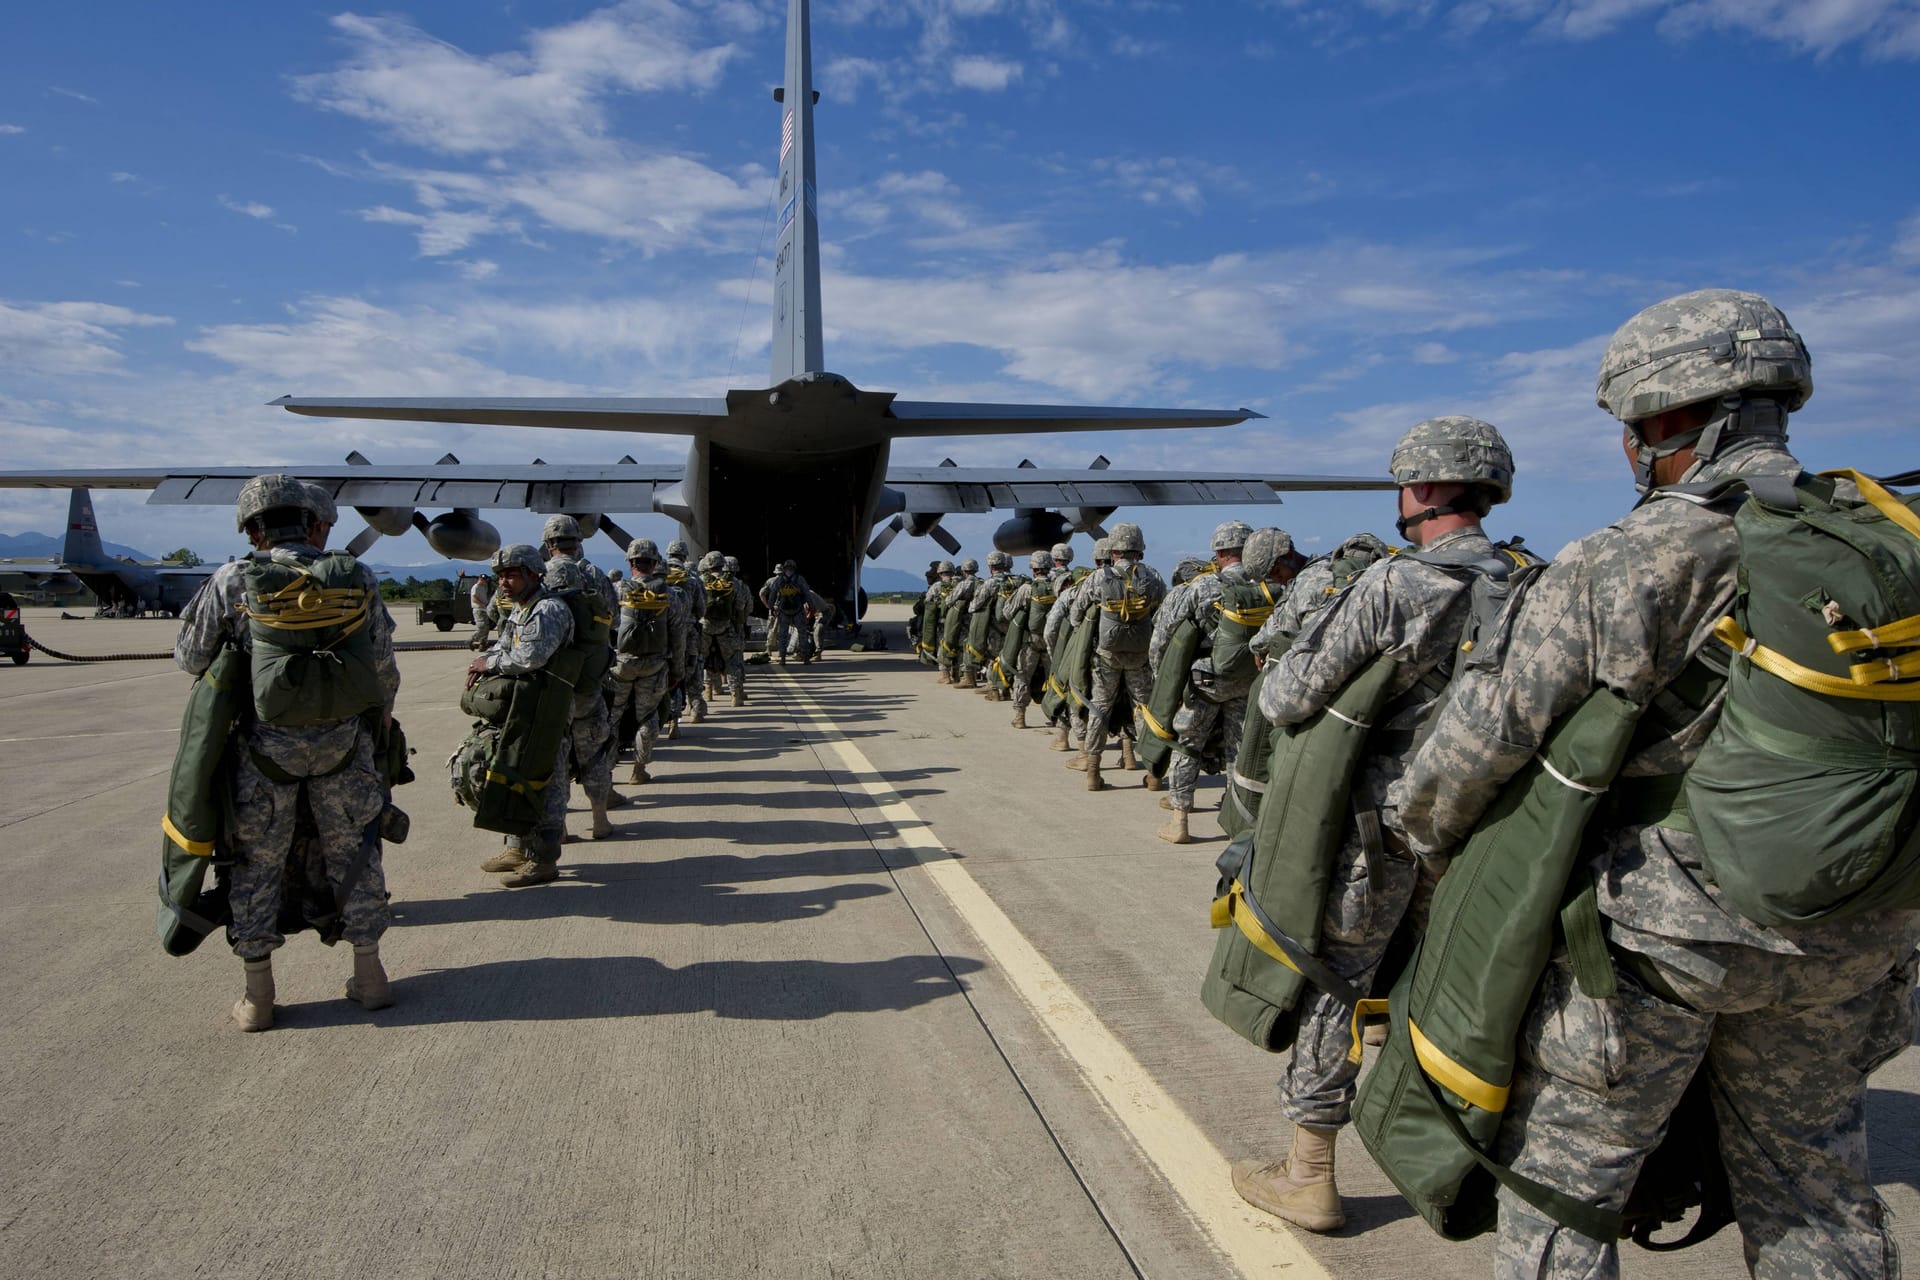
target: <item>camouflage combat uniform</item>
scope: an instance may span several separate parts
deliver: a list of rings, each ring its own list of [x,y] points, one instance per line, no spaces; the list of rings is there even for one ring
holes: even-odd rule
[[[962,666],[962,679],[978,682],[997,657],[1004,642],[1006,626],[1002,613],[1003,606],[1018,587],[1008,569],[996,568],[984,580],[979,580],[968,601],[968,622],[963,625],[963,643],[965,647]],[[986,633],[978,652],[964,637],[970,636],[972,617],[983,614],[987,617]]]
[[[345,897],[342,937],[354,944],[377,943],[390,922],[378,822],[387,801],[387,783],[374,764],[372,732],[360,716],[324,724],[285,729],[251,720],[245,727],[234,780],[235,825],[231,832],[234,861],[229,878],[234,952],[244,960],[261,960],[285,942],[278,926],[287,860],[298,821],[313,824],[329,887],[338,894],[354,863],[365,855],[362,870]],[[220,566],[184,607],[174,655],[178,667],[196,676],[207,670],[225,641],[252,649],[244,613],[246,558]],[[372,594],[366,627],[389,714],[399,686],[391,616],[379,597],[377,577],[363,565],[358,568],[362,587]],[[270,555],[279,562],[309,562],[322,553],[305,543],[277,547]],[[301,780],[277,783],[262,770],[261,759],[278,772]]]
[[[973,595],[981,583],[976,573],[963,570],[945,597],[942,618],[942,632],[944,633],[947,618],[957,611],[964,613],[969,612]],[[956,637],[952,652],[944,655],[941,664],[953,685],[963,684],[967,628],[963,620]]]
[[[1010,627],[1014,619],[1024,610],[1028,616],[1028,630],[1025,644],[1017,655],[1015,669],[1009,673],[1012,702],[1017,713],[1023,711],[1031,702],[1033,685],[1037,675],[1046,662],[1048,652],[1045,635],[1047,617],[1057,599],[1057,584],[1071,581],[1065,568],[1038,575],[1020,585],[1002,607],[1002,625]]]
[[[684,593],[691,630],[686,675],[674,694],[674,719],[683,707],[691,708],[696,718],[704,720],[706,712],[706,647],[701,624],[706,615],[707,595],[701,574],[681,557],[669,555],[664,573],[670,586]]]
[[[1604,1002],[1581,995],[1562,959],[1550,968],[1537,989],[1496,1154],[1522,1173],[1593,1205],[1619,1210],[1697,1065],[1708,1064],[1722,1152],[1753,1273],[1802,1277],[1886,1277],[1898,1272],[1894,1244],[1867,1169],[1864,1107],[1869,1073],[1910,1043],[1914,1031],[1912,951],[1920,940],[1920,913],[1888,911],[1807,927],[1763,928],[1726,907],[1704,873],[1700,838],[1688,831],[1609,819],[1604,806],[1586,836],[1620,989]],[[1504,783],[1535,755],[1549,726],[1597,687],[1646,706],[1709,644],[1712,624],[1730,611],[1736,590],[1737,541],[1728,510],[1665,496],[1570,546],[1521,601],[1499,670],[1468,670],[1394,796],[1413,848],[1433,855],[1452,849],[1468,834]],[[1562,1227],[1502,1191],[1497,1267],[1500,1276],[1615,1276],[1616,1249]],[[1628,756],[1622,777],[1668,775],[1688,769],[1721,710],[1718,696],[1689,726]],[[1783,448],[1741,448],[1703,470],[1701,482],[1732,474],[1796,475],[1799,464]]]
[[[1352,818],[1346,826],[1321,921],[1320,959],[1364,993],[1404,917],[1420,923],[1435,880],[1392,832],[1388,791],[1405,767],[1415,738],[1437,710],[1471,607],[1471,579],[1404,556],[1376,563],[1328,607],[1311,618],[1286,653],[1268,664],[1260,695],[1260,711],[1273,725],[1301,724],[1327,705],[1343,687],[1378,655],[1387,654],[1401,663],[1353,781]],[[1283,1111],[1298,1125],[1331,1128],[1347,1124],[1359,1066],[1349,1060],[1352,1009],[1327,993],[1311,987],[1303,999],[1298,1034],[1281,1081]],[[1494,546],[1477,527],[1444,534],[1422,549],[1422,554],[1489,558]]]
[[[1171,727],[1182,750],[1175,751],[1167,771],[1168,797],[1174,810],[1191,812],[1202,756],[1209,742],[1220,736],[1224,768],[1231,769],[1236,761],[1243,732],[1251,675],[1227,682],[1214,675],[1210,658],[1204,655],[1193,665],[1187,693]],[[1251,581],[1249,573],[1236,562],[1194,578],[1182,588],[1171,591],[1156,617],[1148,664],[1157,673],[1162,652],[1181,621],[1193,620],[1209,637],[1218,621],[1221,596],[1229,584]]]
[[[568,605],[541,585],[525,603],[515,602],[503,618],[498,634],[484,656],[486,672],[507,675],[525,675],[544,668],[556,653],[572,641],[574,633],[573,615]],[[533,862],[550,865],[558,863],[565,834],[565,823],[570,788],[566,784],[573,755],[572,731],[561,737],[549,783],[542,793],[544,804],[538,825],[525,837],[508,835],[503,843],[508,848],[518,848]],[[503,607],[512,598],[502,597]]]
[[[805,660],[817,649],[828,606],[826,601],[812,589],[802,574],[783,570],[771,576],[759,591],[759,598],[768,611],[768,634],[766,652],[777,661],[784,663],[791,648],[794,656]],[[816,612],[810,628],[805,620],[804,610],[810,604]]]
[[[1077,583],[1072,581],[1070,571],[1063,570],[1055,574],[1056,598],[1047,614],[1043,636],[1051,671],[1062,672],[1063,647],[1075,624],[1072,620],[1081,594],[1092,575],[1088,574]],[[1078,747],[1083,743],[1087,716],[1087,708],[1069,697],[1062,713],[1067,719],[1068,745]]]
[[[1084,581],[1075,598],[1073,620],[1076,625],[1091,611],[1100,611],[1092,670],[1091,693],[1081,748],[1088,761],[1090,779],[1096,778],[1107,729],[1115,706],[1124,695],[1132,707],[1146,703],[1152,693],[1148,661],[1152,616],[1167,595],[1166,582],[1152,566],[1140,561],[1128,566],[1109,564],[1098,569]],[[1125,622],[1115,609],[1128,595],[1144,601],[1144,616]]]
[[[710,608],[701,615],[699,630],[704,655],[703,668],[716,688],[724,681],[734,695],[743,695],[745,679],[744,653],[752,598],[748,586],[736,576],[716,571],[702,576],[703,594]],[[714,617],[720,606],[714,603],[723,583],[727,605],[724,616]]]
[[[693,625],[683,594],[670,588],[663,574],[649,577],[630,576],[626,584],[629,591],[642,589],[666,595],[667,653],[653,657],[636,657],[622,652],[623,638],[633,630],[639,615],[623,598],[615,628],[615,652],[606,683],[611,722],[618,724],[630,705],[639,724],[635,741],[634,781],[641,781],[660,733],[660,708],[671,686],[686,677]]]

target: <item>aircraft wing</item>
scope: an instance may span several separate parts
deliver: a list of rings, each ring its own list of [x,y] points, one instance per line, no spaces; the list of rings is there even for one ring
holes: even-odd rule
[[[670,434],[700,434],[728,418],[729,406],[726,398],[534,397],[468,398],[345,398],[284,396],[268,403],[307,416],[488,425],[527,426]]]
[[[518,508],[542,512],[649,512],[655,510],[654,491],[678,484],[684,472],[683,464],[620,463],[585,465],[511,464],[467,464],[284,466],[289,473],[327,488],[341,506],[378,507]],[[157,468],[118,471],[0,472],[0,487],[151,489],[153,505],[230,505],[245,482],[261,470],[257,467]]]
[[[1049,508],[1102,508],[1177,505],[1228,505],[1277,503],[1279,492],[1383,490],[1396,487],[1390,478],[1369,476],[1250,474],[1239,472],[1170,472],[937,466],[916,468],[889,467],[886,484],[904,497],[900,510],[925,514],[979,513],[1000,509]]]
[[[977,434],[1050,433],[1057,432],[1226,426],[1265,416],[1247,409],[1218,410],[906,401],[895,399],[890,404],[889,434],[899,438]]]

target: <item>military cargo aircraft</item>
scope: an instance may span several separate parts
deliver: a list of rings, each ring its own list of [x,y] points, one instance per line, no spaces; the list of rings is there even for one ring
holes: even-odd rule
[[[60,561],[44,570],[11,565],[9,569],[28,578],[39,589],[59,591],[75,579],[93,593],[105,613],[117,616],[136,616],[157,611],[176,616],[217,566],[192,567],[146,563],[108,555],[100,537],[89,490],[76,487],[70,495],[68,520]]]
[[[696,554],[713,547],[738,557],[754,583],[790,558],[837,609],[840,626],[855,629],[866,604],[859,577],[863,559],[881,555],[898,532],[930,537],[953,554],[960,545],[939,523],[948,514],[1011,510],[994,535],[995,547],[1016,553],[1045,547],[1076,532],[1101,535],[1103,522],[1122,506],[1275,503],[1280,491],[1384,489],[1392,482],[1372,477],[1250,474],[1240,471],[1171,473],[1112,469],[1103,456],[1088,470],[889,465],[892,440],[962,435],[1226,426],[1262,416],[1252,411],[906,401],[827,371],[824,362],[808,0],[789,0],[785,83],[772,94],[781,107],[770,384],[710,398],[348,398],[286,395],[272,404],[308,416],[676,434],[692,439],[684,466],[621,462],[609,465],[486,464],[376,465],[355,453],[342,468],[291,465],[284,469],[324,486],[368,522],[348,548],[359,555],[380,537],[418,528],[437,552],[452,558],[482,560],[499,545],[499,533],[478,514],[489,507],[572,514],[624,546],[628,536],[608,513],[657,512],[675,519]],[[0,473],[0,485],[151,488],[150,503],[231,503],[246,478],[266,468],[172,467],[120,472]]]

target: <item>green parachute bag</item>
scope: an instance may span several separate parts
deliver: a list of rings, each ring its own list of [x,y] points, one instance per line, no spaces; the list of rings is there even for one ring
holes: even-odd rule
[[[512,679],[511,697],[505,717],[498,726],[479,724],[471,738],[491,738],[477,795],[464,795],[456,762],[455,793],[474,808],[474,827],[523,837],[533,830],[544,811],[544,788],[555,783],[554,766],[561,740],[572,724],[572,694],[588,657],[587,648],[576,641],[558,650],[541,670]],[[565,785],[564,772],[556,780]]]
[[[1060,662],[1050,670],[1042,704],[1043,710],[1051,719],[1064,712],[1086,707],[1091,690],[1093,650],[1098,628],[1098,612],[1090,612],[1079,624],[1068,630],[1066,638],[1060,641]]]
[[[1254,826],[1236,836],[1218,862],[1221,876],[1210,916],[1217,940],[1200,996],[1209,1011],[1246,1040],[1273,1053],[1290,1048],[1297,1030],[1296,1007],[1308,982],[1350,1002],[1360,997],[1314,958],[1333,865],[1349,820],[1352,777],[1365,752],[1371,726],[1386,701],[1398,662],[1383,654],[1361,669],[1320,712],[1301,724],[1274,728],[1271,737],[1271,781]]]
[[[1734,615],[1719,622],[1715,634],[1735,652],[1723,713],[1686,779],[1687,806],[1704,848],[1706,868],[1729,905],[1763,925],[1797,925],[1855,917],[1870,911],[1920,906],[1920,543],[1920,497],[1898,497],[1858,472],[1839,470],[1787,486],[1784,479],[1747,478],[1750,497],[1735,514],[1741,562]],[[1865,499],[1858,503],[1835,497],[1834,476],[1852,479]]]
[[[1270,775],[1269,764],[1273,727],[1259,709],[1259,699],[1267,668],[1263,667],[1255,673],[1249,692],[1238,753],[1225,781],[1218,822],[1230,840],[1254,826]]]
[[[980,668],[986,668],[994,655],[988,651],[992,626],[992,613],[993,605],[990,601],[984,609],[969,610],[965,631],[965,658]],[[975,587],[976,594],[985,588]]]
[[[206,887],[206,875],[225,851],[225,839],[232,822],[233,751],[236,726],[253,701],[249,653],[232,644],[223,647],[189,691],[169,782],[167,806],[162,818],[163,841],[156,926],[165,952],[176,957],[191,953],[206,936],[229,921],[228,886],[220,875],[211,889]]]
[[[1513,1173],[1486,1155],[1503,1119],[1514,1072],[1517,1044],[1536,985],[1549,958],[1588,827],[1628,752],[1642,709],[1601,688],[1554,724],[1536,757],[1507,784],[1439,881],[1424,935],[1386,1003],[1392,1031],[1372,1071],[1362,1079],[1353,1109],[1353,1127],[1379,1166],[1435,1231],[1449,1239],[1466,1239],[1494,1227],[1498,1186],[1504,1185],[1554,1219],[1598,1240],[1620,1236],[1622,1215],[1595,1209]],[[1589,919],[1597,927],[1568,932],[1576,971],[1612,973],[1597,914],[1568,911],[1568,920]],[[1362,1001],[1358,1013],[1379,1012],[1381,1001]]]
[[[1212,664],[1217,677],[1228,682],[1251,678],[1257,668],[1250,645],[1253,638],[1269,619],[1275,606],[1271,582],[1230,582],[1215,606],[1219,615],[1214,632],[1212,648]]]
[[[938,660],[941,665],[951,665],[958,661],[965,643],[968,613],[965,600],[955,603],[951,591],[943,604],[940,626],[940,641],[938,651]]]
[[[1175,718],[1186,696],[1192,665],[1199,656],[1203,635],[1197,624],[1188,618],[1175,626],[1162,653],[1147,703],[1139,709],[1146,732],[1137,744],[1136,755],[1143,768],[1156,778],[1164,778],[1175,753],[1183,751],[1173,727]]]
[[[384,706],[386,694],[380,681],[368,622],[372,610],[380,607],[377,591],[366,586],[356,559],[344,552],[333,552],[303,564],[250,557],[245,566],[245,613],[250,633],[254,713],[261,723],[283,728],[331,723]]]
[[[995,688],[1010,694],[1030,632],[1029,611],[1022,608],[1008,624],[1001,648],[990,667],[990,678]]]

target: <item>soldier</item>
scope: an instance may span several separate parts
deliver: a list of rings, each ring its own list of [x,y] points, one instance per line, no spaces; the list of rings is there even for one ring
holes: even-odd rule
[[[942,560],[934,563],[930,570],[930,583],[922,598],[917,646],[922,662],[936,667],[938,684],[949,683],[947,668],[940,659],[941,625],[946,598],[955,584],[955,565],[949,560]]]
[[[1168,589],[1157,571],[1144,562],[1144,535],[1137,524],[1116,523],[1107,541],[1111,563],[1090,575],[1076,599],[1074,621],[1076,625],[1094,610],[1100,611],[1099,630],[1094,652],[1092,689],[1083,746],[1088,791],[1102,791],[1101,758],[1110,716],[1123,695],[1133,707],[1145,702],[1151,691],[1147,660],[1152,633],[1152,620]],[[1122,736],[1123,768],[1131,767],[1129,742]]]
[[[236,504],[236,524],[256,550],[215,570],[184,608],[174,656],[178,666],[196,676],[206,671],[225,644],[251,651],[255,713],[242,731],[244,750],[236,752],[230,877],[231,939],[245,969],[245,992],[232,1008],[232,1020],[245,1032],[273,1026],[272,954],[285,940],[278,927],[288,857],[301,809],[310,812],[328,883],[341,906],[342,934],[354,947],[354,971],[346,995],[370,1011],[392,1004],[389,982],[379,957],[379,941],[390,921],[378,828],[389,790],[374,761],[375,725],[389,721],[400,681],[392,644],[393,625],[372,572],[344,553],[323,554],[315,491],[293,477],[268,473],[245,482]],[[302,703],[320,691],[315,684],[294,687],[280,683],[287,666],[272,660],[288,636],[300,636],[299,649],[312,650],[317,631],[345,657],[327,684],[331,711],[358,703],[355,713],[317,718]],[[285,588],[311,579],[331,597],[318,607]]]
[[[627,550],[629,574],[621,599],[615,635],[614,657],[607,681],[610,714],[617,723],[631,705],[639,724],[631,782],[641,785],[651,780],[647,767],[660,731],[660,709],[672,684],[685,678],[692,623],[683,596],[670,587],[661,571],[657,543],[645,538],[632,541]]]
[[[1092,573],[1072,582],[1070,568],[1064,585],[1056,571],[1056,599],[1047,616],[1044,638],[1048,651],[1049,668],[1063,680],[1064,645],[1072,628],[1070,620],[1081,592]],[[1084,757],[1076,751],[1083,744],[1087,713],[1085,707],[1070,698],[1059,716],[1055,736],[1049,744],[1051,750],[1076,753],[1069,764],[1084,768]],[[1108,537],[1096,538],[1093,547],[1093,572],[1110,562]]]
[[[470,613],[475,624],[480,625],[484,614],[495,594],[495,581],[489,573],[483,572],[473,580],[469,590]]]
[[[592,839],[604,839],[612,834],[608,806],[626,803],[612,791],[611,771],[618,748],[614,740],[613,725],[600,681],[593,679],[574,691],[573,720],[568,736],[570,744],[568,776],[581,784],[588,797],[592,814]],[[562,514],[549,517],[544,524],[542,548],[549,572],[562,559],[578,568],[580,583],[573,584],[569,575],[548,573],[545,585],[549,593],[559,597],[569,590],[588,590],[598,601],[606,619],[614,619],[618,605],[616,588],[604,572],[584,558],[580,526],[574,517]]]
[[[665,575],[669,584],[685,593],[689,617],[693,623],[694,641],[689,650],[689,668],[686,681],[674,693],[673,731],[668,736],[675,736],[682,707],[690,706],[693,723],[700,723],[707,717],[705,647],[701,624],[707,613],[707,600],[702,578],[697,569],[687,564],[691,549],[687,541],[676,539],[668,544]]]
[[[807,661],[812,656],[806,652],[808,630],[816,630],[826,611],[826,601],[812,590],[806,579],[799,572],[796,561],[788,558],[758,592],[761,604],[768,610],[768,636],[766,652],[782,666],[786,663],[790,634],[802,660]],[[810,604],[816,610],[816,621],[810,629],[804,612]]]
[[[1215,674],[1208,642],[1220,618],[1219,602],[1227,585],[1251,581],[1241,556],[1253,529],[1243,521],[1231,520],[1218,525],[1210,538],[1215,572],[1199,572],[1181,592],[1171,592],[1156,617],[1148,664],[1157,672],[1168,639],[1181,621],[1192,620],[1202,633],[1202,655],[1191,665],[1187,693],[1170,726],[1177,736],[1177,746],[1167,770],[1167,795],[1163,802],[1172,815],[1156,836],[1172,844],[1190,843],[1188,825],[1201,758],[1214,738],[1221,738],[1224,767],[1231,770],[1239,748],[1251,676],[1228,679]]]
[[[705,610],[700,626],[705,654],[704,669],[711,686],[708,692],[716,699],[730,684],[733,706],[744,706],[744,638],[751,607],[751,594],[744,581],[726,570],[726,557],[717,551],[709,551],[699,562]]]
[[[1046,651],[1044,636],[1046,617],[1056,599],[1054,586],[1056,562],[1049,551],[1035,550],[1030,556],[1031,579],[1021,584],[1002,608],[1002,622],[1008,629],[1023,612],[1027,616],[1026,636],[1017,656],[1015,666],[1008,676],[1014,709],[1011,724],[1017,729],[1027,729],[1026,718],[1034,684],[1045,667]]]
[[[744,654],[749,645],[753,594],[744,577],[740,561],[731,554],[724,558],[725,573],[736,581],[738,591],[744,592],[747,602],[747,614],[741,615],[734,631],[734,640],[741,656],[736,659],[736,666],[741,672],[744,679]],[[735,685],[734,706],[745,705],[744,684]]]
[[[1767,927],[1741,916],[1703,871],[1703,844],[1683,809],[1664,817],[1602,805],[1584,840],[1619,996],[1600,1002],[1581,993],[1561,956],[1536,987],[1496,1154],[1519,1172],[1588,1204],[1620,1210],[1696,1068],[1710,1080],[1722,1161],[1754,1275],[1884,1277],[1898,1272],[1895,1244],[1869,1174],[1864,1119],[1869,1074],[1913,1039],[1913,951],[1920,938],[1920,912],[1880,910],[1837,921]],[[1648,708],[1615,789],[1688,769],[1721,713],[1722,697],[1676,697],[1679,683],[1745,585],[1730,505],[1705,496],[1735,477],[1797,477],[1801,466],[1787,449],[1786,418],[1812,394],[1811,359],[1784,315],[1757,294],[1709,289],[1672,298],[1635,315],[1614,336],[1601,362],[1597,401],[1625,424],[1624,448],[1646,499],[1611,525],[1571,545],[1514,608],[1502,666],[1467,670],[1395,796],[1410,844],[1421,856],[1443,857],[1473,828],[1502,784],[1534,756],[1549,725],[1600,687]],[[1617,1274],[1616,1248],[1558,1224],[1501,1191],[1498,1273],[1550,1277]]]
[[[1334,972],[1364,992],[1403,917],[1421,924],[1434,879],[1399,840],[1381,836],[1388,788],[1400,775],[1414,741],[1442,701],[1463,630],[1472,615],[1473,568],[1497,556],[1480,523],[1492,506],[1510,500],[1514,467],[1509,447],[1494,426],[1468,416],[1428,418],[1405,433],[1393,453],[1389,469],[1397,483],[1401,533],[1420,549],[1376,563],[1336,601],[1313,617],[1284,654],[1266,665],[1259,710],[1276,726],[1306,723],[1379,655],[1391,654],[1400,662],[1365,752],[1352,778],[1352,802],[1322,915],[1318,956]],[[1352,1008],[1312,986],[1300,998],[1297,1034],[1280,1083],[1282,1110],[1295,1126],[1289,1159],[1270,1163],[1242,1159],[1232,1167],[1233,1185],[1248,1202],[1311,1231],[1336,1231],[1345,1221],[1334,1172],[1335,1138],[1349,1119],[1359,1065],[1350,1059]]]
[[[967,635],[963,659],[963,679],[969,687],[982,689],[990,700],[999,700],[1000,693],[986,673],[1004,642],[1005,625],[1000,616],[1002,607],[1018,587],[1010,572],[1012,563],[1010,554],[996,549],[989,553],[987,560],[989,576],[977,584],[968,601]]]
[[[489,563],[500,584],[499,601],[505,608],[497,639],[468,665],[466,683],[470,686],[486,674],[524,676],[540,670],[575,638],[572,609],[545,585],[551,570],[540,549],[527,544],[508,544],[497,550]],[[564,836],[569,787],[564,785],[572,752],[570,734],[562,734],[543,797],[544,807],[538,825],[525,836],[508,836],[501,851],[481,864],[482,871],[500,874],[503,887],[516,888],[548,883],[558,878],[557,865]],[[552,571],[557,580],[576,590],[583,579],[571,561],[559,557]]]
[[[942,645],[941,656],[948,685],[956,687],[973,687],[963,681],[967,617],[973,593],[978,585],[978,561],[969,557],[958,565],[959,577],[945,597],[942,622]]]

